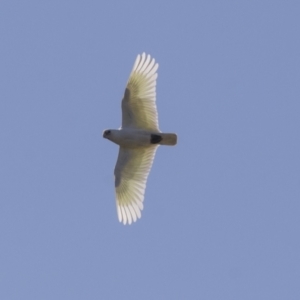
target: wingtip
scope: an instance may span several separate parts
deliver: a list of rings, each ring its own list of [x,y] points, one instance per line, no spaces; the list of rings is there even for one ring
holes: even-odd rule
[[[146,53],[147,52],[142,52],[142,54],[138,54],[135,61],[133,68],[131,73],[135,71],[136,72],[144,72],[149,73],[152,75],[156,72],[159,66],[160,65],[156,62],[154,57],[151,57],[151,55]]]
[[[141,218],[141,211],[143,208],[143,204],[141,208],[137,205],[133,206],[127,206],[117,205],[117,209],[118,219],[120,223],[123,223],[123,225],[131,225],[131,224],[136,222],[137,220]]]

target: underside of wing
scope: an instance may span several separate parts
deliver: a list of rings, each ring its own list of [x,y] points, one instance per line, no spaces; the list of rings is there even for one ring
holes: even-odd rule
[[[115,184],[116,200],[118,216],[119,221],[125,224],[130,224],[140,218],[143,208],[144,192],[145,194],[146,183],[153,161],[157,146],[153,146],[153,147],[133,149],[129,149],[120,147],[118,158],[114,173],[115,175]]]
[[[159,131],[157,108],[156,107],[156,84],[158,64],[154,62],[156,61],[149,55],[144,54],[138,55],[135,62],[127,84],[122,102],[122,128],[129,127],[141,129],[146,129],[154,131]]]

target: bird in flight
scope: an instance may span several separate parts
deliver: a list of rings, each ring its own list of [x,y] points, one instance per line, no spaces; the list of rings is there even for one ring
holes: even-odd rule
[[[177,135],[173,133],[163,133],[159,130],[158,119],[158,115],[156,105],[156,82],[158,65],[152,57],[144,53],[137,56],[127,84],[122,102],[122,125],[120,129],[108,129],[103,131],[103,137],[119,145],[119,152],[117,161],[114,172],[115,178],[115,190],[118,220],[124,224],[135,222],[140,218],[143,205],[146,183],[158,145],[176,145],[177,141]]]

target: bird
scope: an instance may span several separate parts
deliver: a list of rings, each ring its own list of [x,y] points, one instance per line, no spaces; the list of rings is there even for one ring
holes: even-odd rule
[[[156,151],[159,145],[168,145],[172,146],[177,144],[177,135],[174,133],[162,133],[159,128],[158,119],[158,114],[156,104],[156,87],[158,63],[156,63],[154,58],[144,53],[137,55],[127,83],[121,105],[122,111],[122,126],[118,129],[107,129],[103,131],[103,138],[107,139],[119,146],[119,153],[114,171],[115,181],[115,192],[118,220],[125,225],[135,222],[141,218],[141,212],[144,207],[143,203],[147,180],[149,173],[151,169]]]

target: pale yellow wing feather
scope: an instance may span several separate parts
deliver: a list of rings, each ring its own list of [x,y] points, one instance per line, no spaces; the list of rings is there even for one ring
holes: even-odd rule
[[[156,105],[156,84],[158,64],[155,63],[155,59],[144,53],[142,55],[138,55],[136,59],[127,84],[122,102],[122,128],[131,127],[131,128],[144,129],[159,132],[158,115]]]
[[[157,145],[145,148],[131,149],[120,147],[118,158],[114,172],[115,176],[115,184],[116,200],[118,216],[119,221],[125,224],[130,224],[140,218],[143,208],[144,192],[145,194],[146,183],[153,161],[157,147]]]

